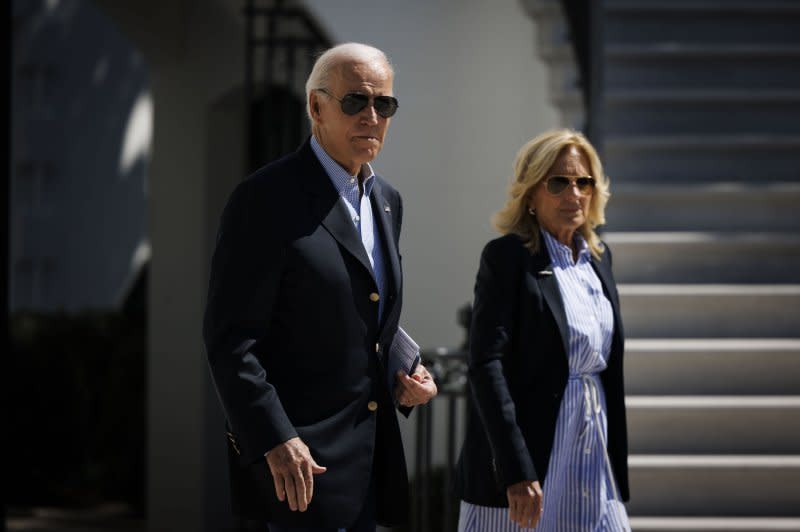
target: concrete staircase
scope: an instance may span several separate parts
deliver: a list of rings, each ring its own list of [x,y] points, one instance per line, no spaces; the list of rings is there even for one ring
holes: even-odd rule
[[[635,531],[800,531],[800,193],[800,2],[763,0],[603,0],[605,93],[601,112],[605,143],[604,164],[613,184],[605,238],[614,252],[615,273],[620,287],[627,338],[626,360],[632,500],[627,505]],[[554,102],[562,106],[565,124],[580,125],[583,116],[559,1],[530,0],[525,3],[541,30],[540,52],[552,65]]]

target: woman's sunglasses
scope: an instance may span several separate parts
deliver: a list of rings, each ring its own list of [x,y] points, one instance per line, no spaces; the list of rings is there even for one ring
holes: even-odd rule
[[[555,196],[559,195],[565,191],[570,186],[576,186],[581,195],[587,195],[591,193],[595,186],[595,181],[593,177],[589,176],[584,176],[571,178],[564,176],[550,176],[545,181],[545,188],[548,193]]]
[[[330,93],[327,89],[319,88],[317,90],[340,102],[342,112],[347,115],[352,116],[360,112],[369,105],[370,100],[370,96],[364,94],[354,93],[349,93],[340,99]],[[398,103],[397,99],[391,96],[374,96],[372,99],[372,104],[377,114],[384,118],[390,118],[395,114],[398,108]]]

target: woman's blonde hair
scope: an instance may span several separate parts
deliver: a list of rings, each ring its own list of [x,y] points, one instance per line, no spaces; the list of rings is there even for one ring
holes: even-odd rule
[[[609,184],[596,151],[583,134],[570,129],[559,129],[546,132],[532,139],[521,148],[516,158],[514,166],[514,178],[508,190],[509,199],[504,207],[493,216],[492,221],[495,228],[502,234],[514,233],[522,237],[532,253],[538,251],[540,244],[539,232],[540,227],[536,217],[528,213],[528,201],[536,185],[548,176],[549,171],[562,151],[567,147],[575,146],[587,157],[590,167],[591,176],[595,178],[595,189],[590,201],[586,223],[578,229],[587,242],[593,256],[598,260],[603,252],[603,245],[595,231],[596,227],[605,223],[605,207],[610,196]]]

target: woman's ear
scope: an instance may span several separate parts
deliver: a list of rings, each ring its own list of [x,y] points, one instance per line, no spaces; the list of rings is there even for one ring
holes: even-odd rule
[[[535,186],[529,189],[527,194],[526,197],[525,203],[527,207],[535,209],[535,201],[536,191],[537,187]]]

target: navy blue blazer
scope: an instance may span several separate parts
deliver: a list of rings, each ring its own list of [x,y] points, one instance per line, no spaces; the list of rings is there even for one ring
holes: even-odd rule
[[[568,326],[563,302],[546,247],[542,244],[538,252],[533,255],[518,235],[506,235],[489,242],[483,250],[476,282],[470,335],[469,380],[472,394],[466,436],[457,467],[455,486],[459,498],[474,504],[499,507],[507,507],[506,487],[523,480],[538,480],[545,483],[562,398],[568,379]],[[607,399],[608,436],[608,452],[621,497],[627,501],[629,497],[627,458],[628,452],[623,380],[623,360],[624,340],[618,295],[611,269],[611,253],[607,246],[601,260],[591,259],[613,311],[615,324],[608,366],[600,375]]]
[[[346,527],[356,519],[368,492],[373,466],[379,522],[389,524],[405,522],[407,511],[407,473],[396,414],[387,381],[385,354],[397,328],[402,304],[402,275],[398,246],[403,212],[400,194],[378,176],[370,196],[384,249],[389,286],[384,302],[384,319],[379,321],[376,282],[359,235],[333,184],[306,141],[299,150],[263,167],[235,188],[223,213],[212,263],[203,332],[211,372],[227,418],[233,506],[239,516],[294,526]],[[278,501],[263,453],[296,435],[303,439],[315,460],[328,471],[315,477],[314,496],[306,512],[290,512],[287,502]]]

